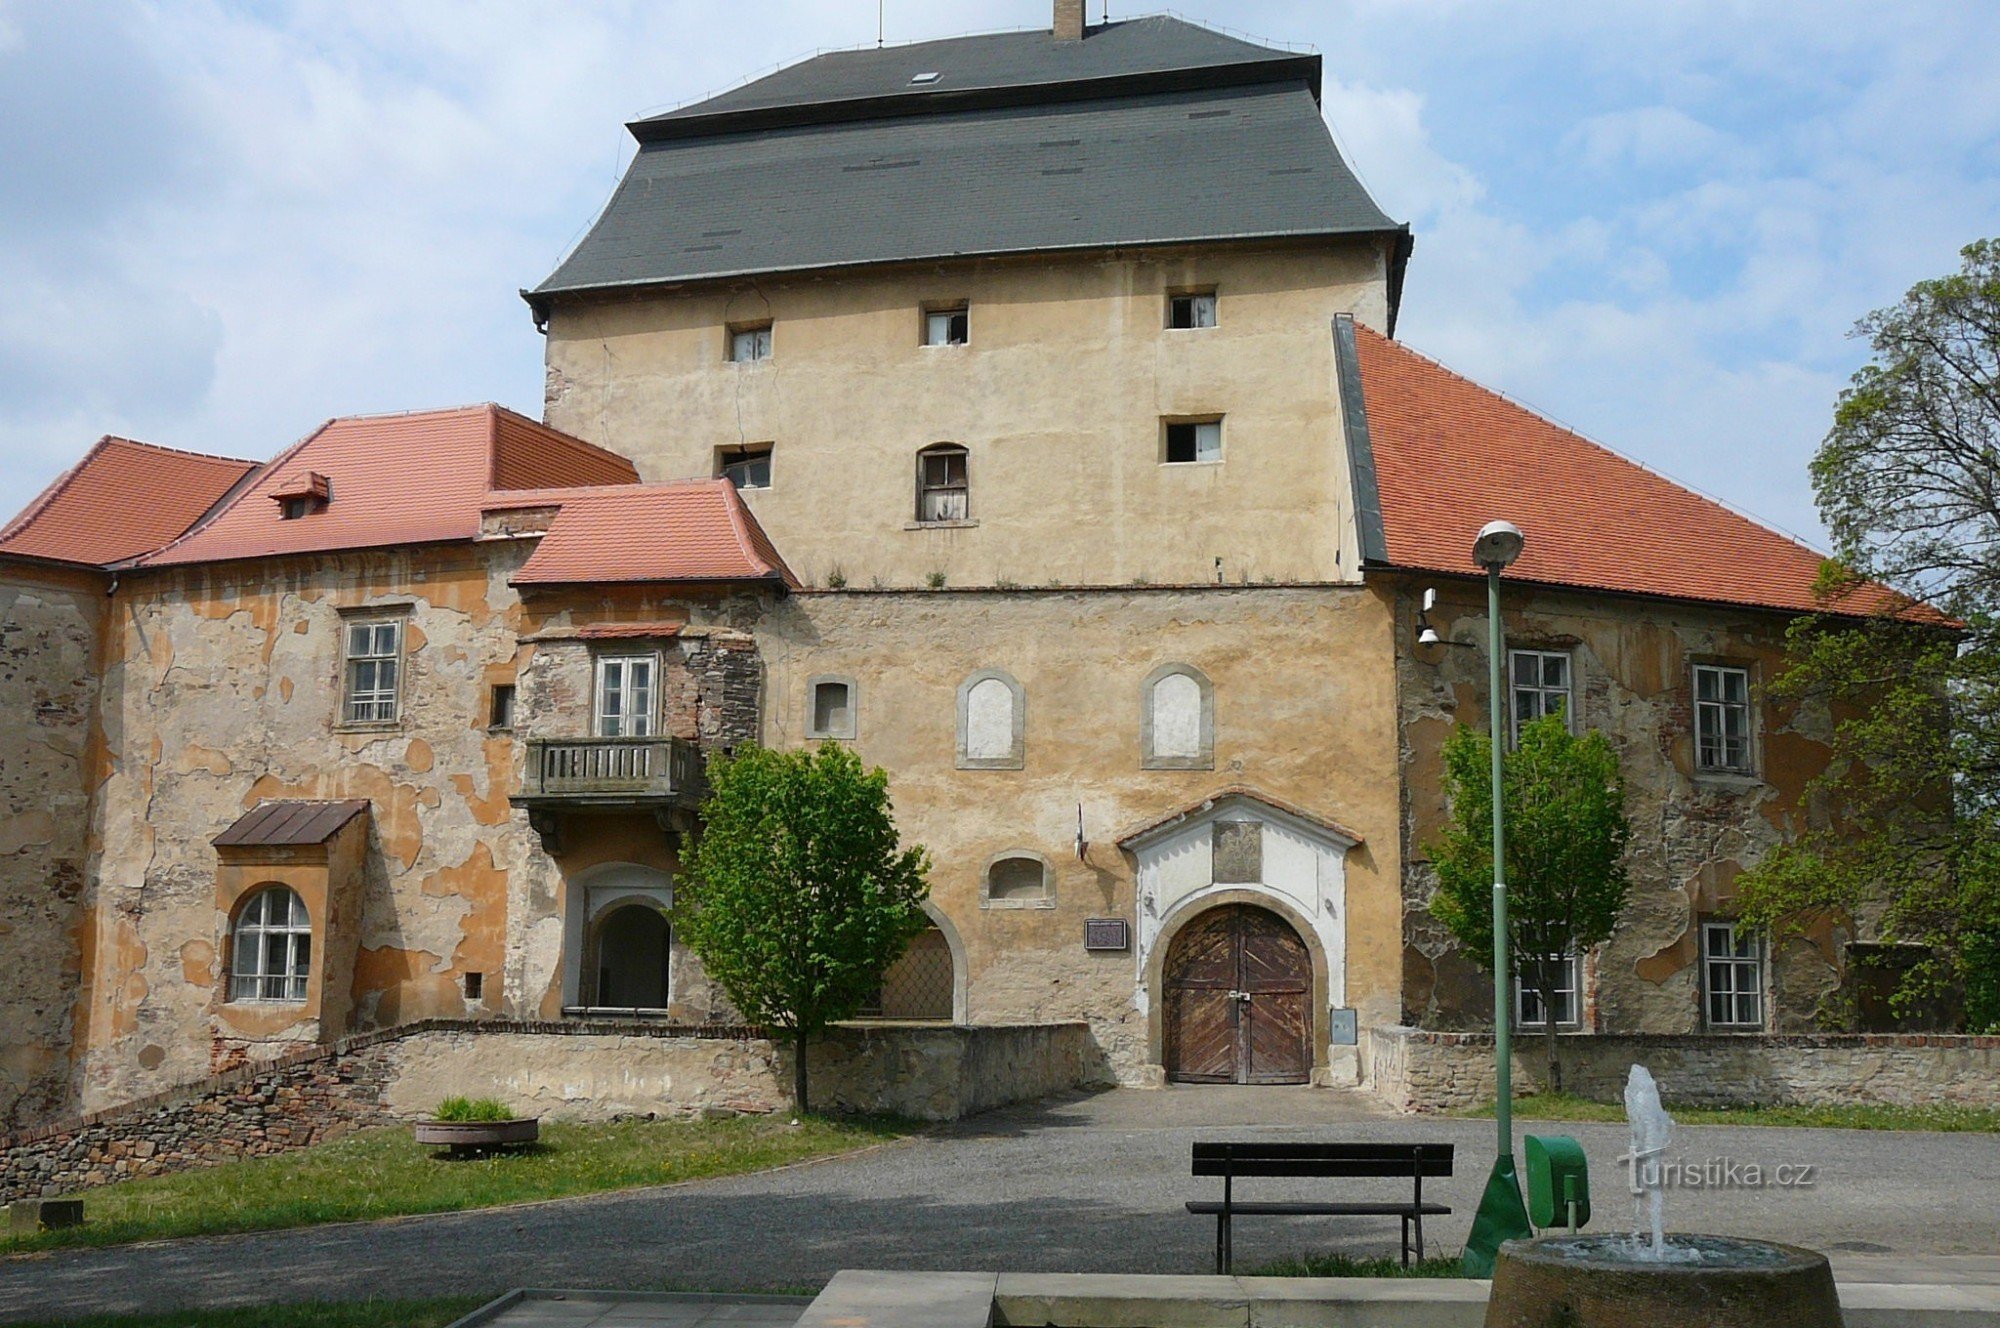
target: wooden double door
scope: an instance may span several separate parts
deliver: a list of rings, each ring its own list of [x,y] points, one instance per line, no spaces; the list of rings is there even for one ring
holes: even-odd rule
[[[1170,945],[1164,966],[1164,1058],[1169,1079],[1181,1082],[1256,1084],[1308,1083],[1312,1065],[1312,966],[1309,951],[1295,930],[1278,914],[1248,904],[1219,905],[1183,926]]]

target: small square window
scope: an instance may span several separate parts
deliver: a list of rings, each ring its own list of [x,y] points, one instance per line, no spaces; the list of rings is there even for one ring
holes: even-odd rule
[[[1209,291],[1171,294],[1168,304],[1168,327],[1172,329],[1205,329],[1217,326],[1217,304],[1215,292]]]
[[[1181,464],[1203,462],[1219,462],[1222,458],[1222,424],[1219,420],[1168,422],[1165,427],[1165,461],[1170,464]]]
[[[1580,986],[1577,954],[1567,953],[1556,958],[1555,987],[1546,1000],[1538,985],[1541,975],[1540,966],[1527,956],[1520,957],[1516,978],[1516,1023],[1525,1027],[1542,1027],[1552,1007],[1557,1026],[1576,1026],[1579,1022],[1578,990]]]
[[[969,307],[960,305],[930,309],[925,312],[924,345],[933,347],[966,345],[969,341]]]
[[[297,520],[323,509],[324,502],[314,495],[294,495],[285,497],[281,502],[280,512],[282,520]]]
[[[729,356],[731,361],[741,363],[761,362],[770,358],[772,353],[772,325],[767,322],[762,324],[737,326],[730,329]]]
[[[467,972],[464,976],[464,996],[467,1001],[480,1001],[483,996],[483,972]]]
[[[516,684],[495,684],[490,690],[489,707],[489,729],[497,731],[508,731],[513,730],[516,693]]]
[[[1509,655],[1512,702],[1512,740],[1518,741],[1520,729],[1527,724],[1551,714],[1561,713],[1571,717],[1570,724],[1574,727],[1571,687],[1571,657],[1566,651],[1514,650]]]
[[[856,736],[855,687],[851,680],[838,678],[814,678],[809,685],[808,737],[816,738],[852,739]]]
[[[730,480],[739,490],[771,488],[773,446],[769,444],[763,445],[725,448],[718,452],[718,465],[720,477]]]

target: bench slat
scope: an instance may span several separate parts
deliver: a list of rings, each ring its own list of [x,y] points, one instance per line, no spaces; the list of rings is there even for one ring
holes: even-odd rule
[[[1266,1201],[1262,1202],[1232,1202],[1226,1209],[1233,1215],[1386,1215],[1421,1214],[1427,1216],[1449,1215],[1452,1211],[1448,1206],[1432,1203],[1421,1204],[1386,1202],[1317,1203],[1310,1202]],[[1219,1201],[1188,1201],[1185,1206],[1191,1214],[1214,1215],[1225,1211],[1225,1206]]]
[[[1307,1158],[1346,1160],[1384,1158],[1406,1158],[1416,1155],[1450,1158],[1454,1153],[1455,1145],[1448,1143],[1348,1143],[1234,1141],[1228,1142],[1197,1142],[1192,1145],[1195,1157],[1228,1155]]]
[[[1329,1177],[1440,1177],[1453,1175],[1452,1145],[1371,1146],[1362,1154],[1350,1150],[1356,1146],[1264,1146],[1195,1144],[1190,1173],[1196,1176]]]

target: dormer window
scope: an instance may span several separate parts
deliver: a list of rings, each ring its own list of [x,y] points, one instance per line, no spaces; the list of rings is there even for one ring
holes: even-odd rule
[[[302,475],[290,477],[280,482],[269,495],[280,504],[280,517],[285,520],[299,519],[323,510],[329,505],[332,495],[330,478],[317,472],[307,472]]]

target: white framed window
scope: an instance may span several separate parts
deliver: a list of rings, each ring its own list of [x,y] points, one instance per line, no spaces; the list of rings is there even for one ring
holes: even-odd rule
[[[1164,425],[1164,459],[1167,464],[1185,464],[1221,461],[1223,444],[1221,418],[1209,420],[1187,421],[1167,421]]]
[[[1217,298],[1214,290],[1174,293],[1169,296],[1167,326],[1171,329],[1205,329],[1217,326]]]
[[[728,479],[738,490],[771,488],[773,446],[768,444],[722,448],[718,452],[718,474],[720,478]]]
[[[917,522],[932,523],[970,520],[968,452],[963,446],[943,444],[924,449],[918,456]]]
[[[1763,998],[1763,953],[1760,935],[1731,921],[1705,922],[1702,927],[1702,968],[1706,1023],[1713,1028],[1755,1029],[1764,1027]]]
[[[401,617],[350,619],[343,623],[343,687],[342,722],[349,724],[393,723],[398,718],[400,699],[402,624]]]
[[[961,346],[969,343],[969,305],[962,303],[925,309],[923,345],[928,347]]]
[[[257,888],[239,912],[232,932],[229,1000],[305,1002],[311,961],[311,927],[305,904],[291,888],[275,884]]]
[[[853,740],[857,732],[857,688],[851,677],[819,676],[809,680],[807,692],[807,730],[809,738]]]
[[[1551,714],[1562,713],[1568,716],[1570,727],[1575,728],[1572,689],[1572,660],[1568,652],[1523,649],[1509,651],[1512,737],[1517,742],[1522,726]]]
[[[1540,988],[1540,967],[1526,958],[1520,959],[1515,982],[1516,1000],[1515,1016],[1517,1025],[1525,1027],[1544,1027],[1552,1009],[1557,1026],[1576,1026],[1580,1019],[1580,970],[1579,957],[1572,952],[1559,956],[1556,964],[1557,974],[1554,987],[1546,996]]]
[[[653,735],[657,708],[657,657],[648,655],[602,655],[596,661],[596,685],[595,732],[598,737],[648,737]]]
[[[1753,771],[1749,671],[1743,667],[1697,664],[1693,669],[1695,702],[1694,711],[1696,763],[1699,770],[1747,774]]]
[[[772,325],[768,322],[733,326],[729,330],[729,360],[739,363],[753,363],[768,360],[772,354]]]

